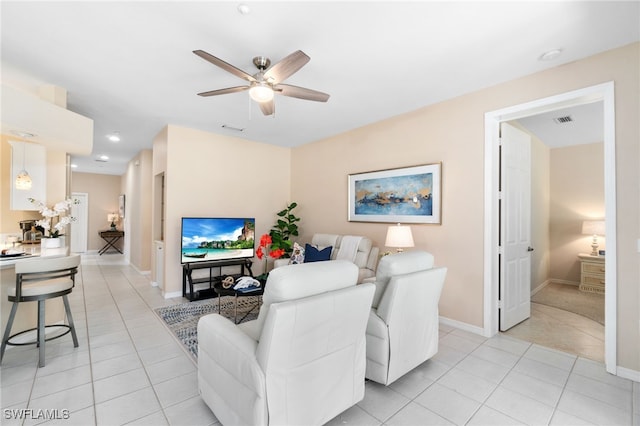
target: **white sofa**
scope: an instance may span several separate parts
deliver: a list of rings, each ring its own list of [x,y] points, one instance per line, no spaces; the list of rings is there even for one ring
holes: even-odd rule
[[[353,262],[359,268],[358,277],[358,283],[364,282],[367,278],[371,278],[375,276],[379,255],[379,251],[378,247],[374,247],[372,241],[366,237],[360,237],[361,239],[358,245]],[[318,233],[313,235],[312,239],[310,244],[317,247],[320,250],[330,246],[332,247],[331,256],[331,260],[336,260],[345,236],[336,234],[324,234]],[[289,259],[277,259],[274,263],[274,269],[289,264]]]
[[[263,297],[263,302],[257,320],[236,325],[216,313],[202,317],[198,324],[198,382],[201,396],[223,425],[319,425],[327,422],[362,399],[364,395],[364,379],[366,360],[365,330],[375,287],[370,283],[355,286],[359,269],[351,262],[339,260],[334,262],[319,262],[279,268],[270,273]]]
[[[438,349],[438,327],[439,323],[438,304],[447,271],[445,267],[433,268],[434,259],[432,255],[423,251],[409,251],[383,257],[379,262],[375,282],[376,289],[366,331],[367,347],[367,357],[366,378],[382,384],[388,385],[436,354]]]

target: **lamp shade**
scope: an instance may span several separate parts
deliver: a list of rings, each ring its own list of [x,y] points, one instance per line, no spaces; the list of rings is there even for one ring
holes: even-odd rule
[[[113,222],[117,222],[119,217],[118,218],[118,214],[114,213],[110,213],[109,215],[108,213],[108,222],[113,223]]]
[[[388,228],[386,237],[385,246],[397,248],[412,247],[414,246],[414,243],[410,226],[403,226],[399,224],[398,225],[390,226]]]
[[[591,235],[598,235],[602,236],[605,235],[605,221],[601,220],[590,220],[586,221],[583,221],[582,228],[582,234]]]
[[[15,188],[19,190],[30,190],[32,187],[32,182],[31,178],[26,170],[22,170],[17,176],[15,182]]]

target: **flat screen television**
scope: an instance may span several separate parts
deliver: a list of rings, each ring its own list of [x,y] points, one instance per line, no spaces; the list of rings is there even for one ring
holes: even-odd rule
[[[215,218],[193,217],[183,217],[181,228],[181,263],[204,261],[221,261],[254,257],[255,225],[255,218]]]

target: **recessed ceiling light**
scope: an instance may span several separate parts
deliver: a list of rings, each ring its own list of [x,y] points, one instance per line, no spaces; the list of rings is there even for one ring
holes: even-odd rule
[[[36,136],[35,134],[27,132],[13,130],[10,132],[17,136],[24,138],[31,138]]]
[[[72,168],[77,168],[78,166],[78,165],[73,163],[69,166]]]
[[[538,60],[543,61],[550,61],[555,59],[561,55],[562,51],[562,49],[552,49],[542,54],[538,59]]]
[[[101,155],[99,158],[104,161],[110,160],[108,159],[110,158],[106,155]]]
[[[106,136],[112,142],[119,142],[121,139],[119,135],[119,133],[115,132],[117,133],[114,133]]]
[[[248,15],[251,11],[250,7],[247,5],[242,3],[238,5],[237,9],[241,15]]]

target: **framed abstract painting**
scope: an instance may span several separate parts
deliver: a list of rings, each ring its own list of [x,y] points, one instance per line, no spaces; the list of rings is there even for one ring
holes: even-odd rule
[[[441,224],[441,176],[442,162],[424,165],[352,174],[348,175],[348,220],[358,222],[422,223],[435,224]]]

